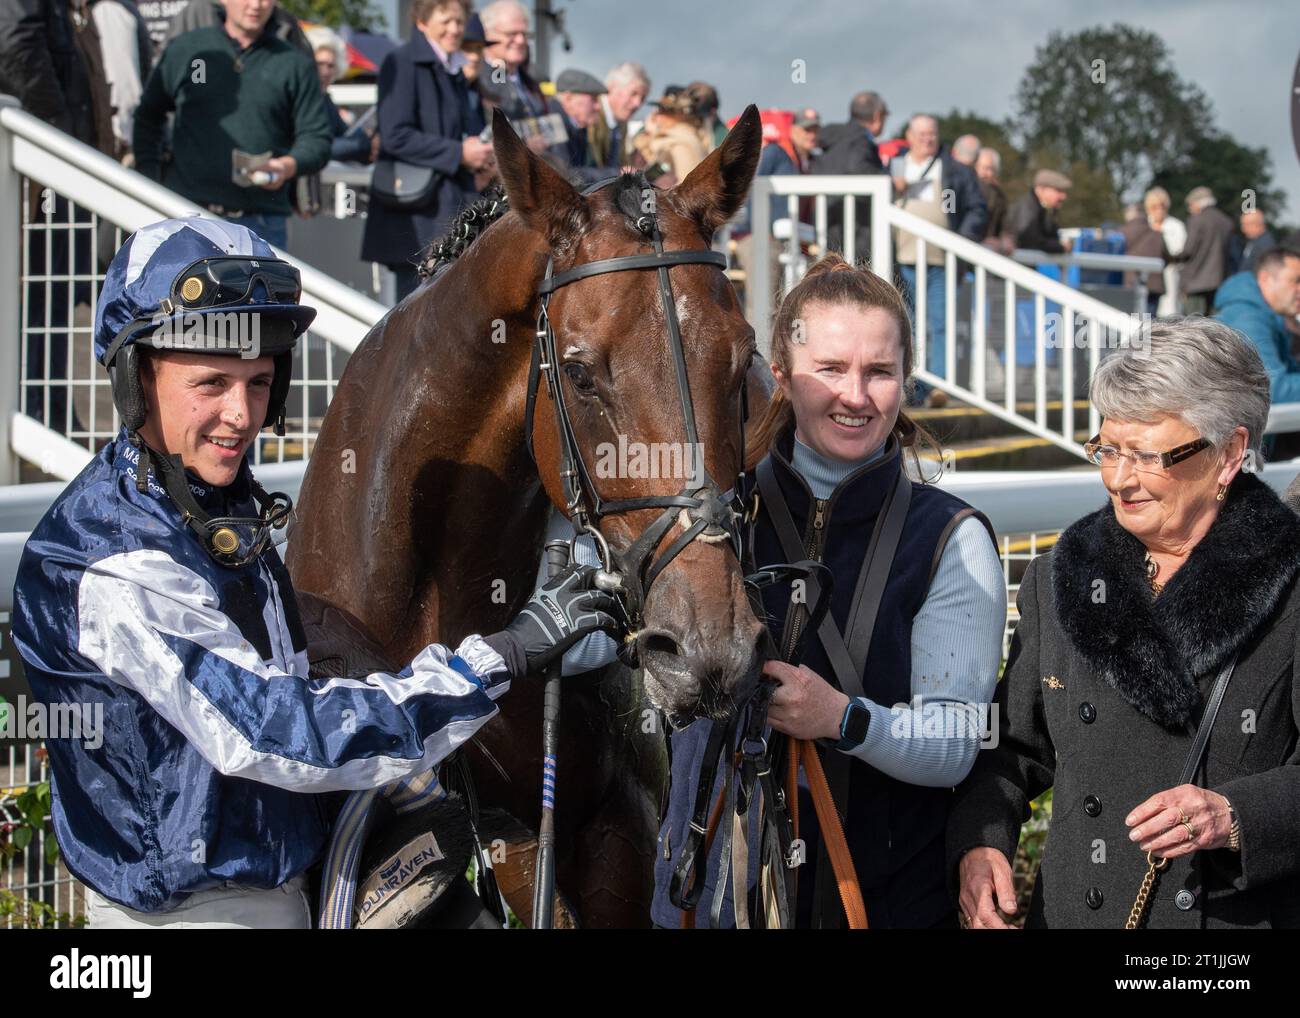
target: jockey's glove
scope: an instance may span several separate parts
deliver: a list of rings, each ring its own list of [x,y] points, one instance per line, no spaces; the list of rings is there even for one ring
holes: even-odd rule
[[[594,566],[569,565],[534,591],[524,608],[502,631],[485,637],[485,641],[502,656],[512,677],[543,670],[560,659],[566,650],[590,634],[603,631],[620,640],[626,627],[623,606],[614,594],[595,588],[594,580],[597,570]]]

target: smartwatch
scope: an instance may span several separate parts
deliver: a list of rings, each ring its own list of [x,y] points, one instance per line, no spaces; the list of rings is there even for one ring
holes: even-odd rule
[[[851,698],[844,712],[840,727],[840,740],[834,747],[843,752],[850,752],[860,746],[865,740],[871,718],[870,712],[861,699]]]

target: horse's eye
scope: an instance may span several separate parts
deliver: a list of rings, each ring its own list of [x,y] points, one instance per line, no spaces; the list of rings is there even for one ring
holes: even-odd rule
[[[586,366],[577,362],[568,362],[563,365],[563,369],[573,385],[582,393],[595,393],[595,385]]]

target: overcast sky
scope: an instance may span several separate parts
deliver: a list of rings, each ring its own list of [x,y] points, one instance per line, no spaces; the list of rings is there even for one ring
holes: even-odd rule
[[[975,5],[966,0],[651,0],[553,0],[565,15],[574,50],[553,49],[553,70],[575,65],[602,77],[611,64],[628,58],[644,63],[656,87],[700,78],[717,85],[727,117],[751,103],[788,108],[812,104],[828,122],[845,119],[849,95],[865,87],[883,94],[895,118],[920,110],[946,112],[955,107],[1000,120],[1013,112],[1013,96],[1022,73],[1051,30],[1069,31],[1121,22],[1155,32],[1165,40],[1179,76],[1200,86],[1212,101],[1217,125],[1245,144],[1267,147],[1273,158],[1274,183],[1288,192],[1290,222],[1300,221],[1300,167],[1290,129],[1291,83],[1300,49],[1300,2],[1289,0],[1096,0],[1068,3],[1063,0],[993,0]],[[806,60],[806,84],[791,81],[793,60]],[[395,11],[395,0],[383,0],[381,5]],[[886,130],[892,135],[899,122],[893,118]]]

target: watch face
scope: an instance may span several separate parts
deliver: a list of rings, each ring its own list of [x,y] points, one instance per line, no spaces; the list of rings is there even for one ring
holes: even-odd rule
[[[856,701],[852,701],[847,709],[847,714],[844,726],[844,738],[846,742],[861,744],[865,738],[870,718],[870,713],[864,706]]]

